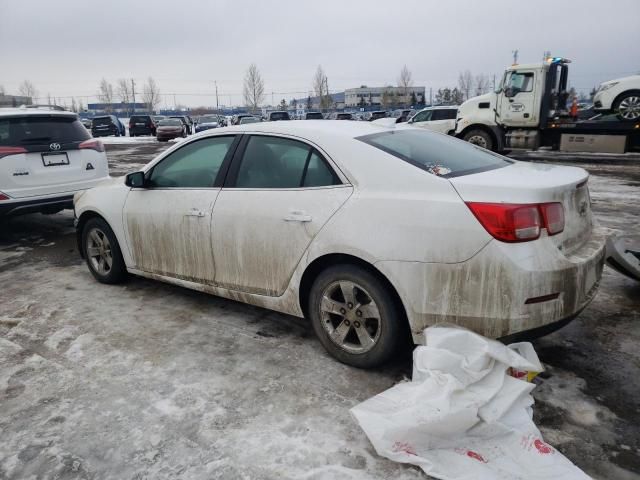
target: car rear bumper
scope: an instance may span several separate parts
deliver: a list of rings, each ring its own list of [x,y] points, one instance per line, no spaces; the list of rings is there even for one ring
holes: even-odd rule
[[[67,194],[57,196],[39,199],[21,200],[13,201],[9,203],[0,202],[0,216],[10,216],[41,212],[53,212],[65,209],[73,209],[73,200],[74,194]]]
[[[431,264],[416,262],[380,262],[376,264],[397,289],[406,311],[415,342],[423,341],[422,331],[427,327],[436,324],[456,324],[492,338],[512,337],[517,334],[535,336],[553,330],[553,324],[561,326],[576,316],[591,302],[597,291],[603,269],[607,231],[595,227],[589,240],[577,250],[565,256],[549,238],[536,241],[536,245],[510,244],[492,241],[473,257],[465,262],[450,264]]]

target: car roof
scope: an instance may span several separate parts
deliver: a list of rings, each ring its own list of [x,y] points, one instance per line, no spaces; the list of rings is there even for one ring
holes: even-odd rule
[[[45,116],[68,117],[77,117],[76,113],[67,111],[51,110],[47,109],[25,108],[0,108],[0,117],[7,117],[30,116]]]
[[[329,136],[348,138],[355,138],[369,134],[380,133],[387,131],[391,131],[395,128],[368,122],[346,122],[335,120],[308,120],[310,121],[278,122],[272,122],[256,123],[226,127],[197,134],[202,136],[216,135],[227,133],[262,133],[283,134],[297,136],[311,140],[319,141]]]
[[[440,106],[436,106],[426,107],[416,112],[418,113],[424,111],[437,110],[454,109],[456,110],[460,107],[456,105],[447,106],[443,105],[438,105]]]

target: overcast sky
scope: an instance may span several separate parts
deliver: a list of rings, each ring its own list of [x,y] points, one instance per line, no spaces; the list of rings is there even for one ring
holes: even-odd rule
[[[221,104],[241,104],[242,82],[247,66],[254,61],[263,75],[268,103],[273,91],[276,103],[282,98],[303,97],[312,89],[312,77],[321,63],[328,77],[331,92],[361,85],[376,86],[396,84],[400,70],[405,63],[413,73],[414,85],[435,88],[456,85],[460,70],[499,76],[512,60],[512,51],[518,48],[520,63],[540,62],[544,51],[571,59],[570,82],[577,90],[587,90],[605,80],[640,72],[640,0],[537,0],[528,2],[505,0],[429,1],[425,0],[363,1],[245,0],[190,1],[184,0],[111,0],[107,1],[31,0],[0,0],[0,83],[8,93],[15,93],[23,79],[30,79],[42,97],[85,96],[84,101],[94,102],[101,77],[115,83],[118,78],[134,78],[140,90],[148,75],[155,78],[163,95],[162,106],[178,103],[195,106],[215,104],[214,84],[217,80]]]

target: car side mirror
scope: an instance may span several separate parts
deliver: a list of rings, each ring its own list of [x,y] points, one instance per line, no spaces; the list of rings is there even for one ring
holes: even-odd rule
[[[144,172],[138,171],[140,172],[134,172],[126,175],[125,181],[125,185],[132,188],[145,188],[145,176]]]

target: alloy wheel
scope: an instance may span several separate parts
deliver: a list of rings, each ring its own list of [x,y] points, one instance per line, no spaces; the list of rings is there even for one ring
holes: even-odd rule
[[[338,281],[330,284],[324,290],[321,298],[320,311],[321,323],[332,342],[340,348],[350,353],[359,354],[364,353],[372,349],[379,340],[381,332],[381,316],[378,308],[371,296],[362,286],[350,281]]]
[[[98,228],[92,228],[88,233],[87,237],[86,254],[88,257],[94,270],[101,275],[108,275],[112,268],[113,260],[111,246],[108,238],[104,232]]]
[[[618,108],[620,116],[627,120],[635,120],[640,118],[640,96],[630,96],[623,99],[620,104]]]

